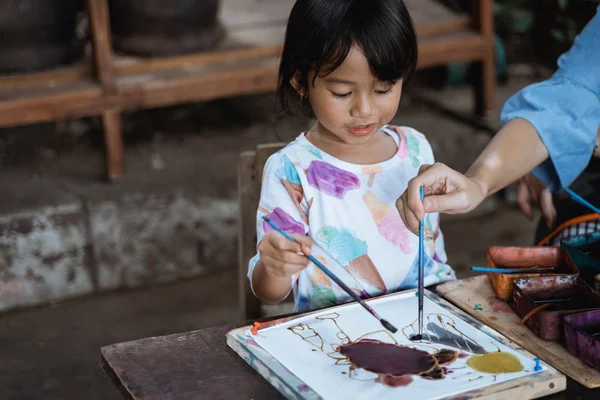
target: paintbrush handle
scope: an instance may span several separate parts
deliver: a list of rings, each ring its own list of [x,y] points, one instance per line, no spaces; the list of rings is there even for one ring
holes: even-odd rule
[[[594,212],[600,214],[600,208],[596,207],[568,188],[565,188],[564,191],[575,201],[586,207],[587,207]]]
[[[306,255],[308,259],[312,262],[319,268],[331,279],[339,286],[349,295],[369,312],[378,319],[381,320],[382,318],[369,306],[350,288],[340,279],[317,259],[311,255]],[[284,231],[266,216],[261,217],[274,229],[284,236],[288,240],[298,243],[298,242]]]
[[[418,270],[418,323],[419,335],[422,335],[423,327],[423,307],[424,275],[424,222],[425,216],[419,221],[419,227]],[[424,188],[422,185],[420,188],[420,199],[422,203],[424,199]]]
[[[308,255],[307,258],[320,268],[323,272],[345,291],[355,300],[376,317],[381,320],[381,317],[369,306],[349,287],[331,271],[326,267],[317,259],[313,255]]]
[[[470,270],[480,272],[498,273],[502,273],[506,274],[517,273],[542,272],[548,272],[553,271],[557,268],[553,267],[543,268],[512,268],[514,269],[506,268],[498,268],[486,267],[472,266]]]

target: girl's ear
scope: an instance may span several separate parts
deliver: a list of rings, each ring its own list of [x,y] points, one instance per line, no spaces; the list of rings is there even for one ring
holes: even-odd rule
[[[301,80],[301,76],[299,71],[296,71],[290,80],[291,85],[296,91],[300,97],[304,97],[306,95],[305,90],[302,86]]]

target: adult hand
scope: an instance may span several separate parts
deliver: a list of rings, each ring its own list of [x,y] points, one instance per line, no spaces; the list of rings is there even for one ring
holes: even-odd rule
[[[475,177],[468,177],[440,163],[430,165],[422,165],[417,176],[409,181],[407,189],[396,202],[396,206],[404,223],[409,230],[416,234],[418,233],[419,220],[423,218],[425,213],[440,212],[451,214],[465,213],[471,211],[483,201],[488,194],[487,185],[483,182],[479,182]],[[420,201],[420,186],[424,186],[425,197],[423,202]]]
[[[552,228],[556,220],[556,210],[553,203],[553,199],[551,194],[542,182],[541,182],[531,173],[517,181],[517,195],[518,203],[523,213],[527,216],[529,220],[533,220],[534,217],[531,202],[537,205],[540,209],[548,227]]]
[[[289,235],[300,243],[297,243],[289,240],[275,230],[271,230],[265,234],[258,247],[260,255],[260,261],[263,265],[266,274],[278,278],[287,278],[299,272],[308,266],[309,261],[306,255],[309,255],[312,247],[312,239],[304,235],[294,234]]]

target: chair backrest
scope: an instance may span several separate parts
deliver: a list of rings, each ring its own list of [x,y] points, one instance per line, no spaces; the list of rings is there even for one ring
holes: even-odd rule
[[[248,151],[241,153],[238,166],[238,264],[238,291],[240,312],[243,320],[261,317],[261,304],[251,291],[247,275],[248,262],[256,253],[256,216],[260,194],[263,170],[267,159],[273,154],[285,146],[284,142],[258,145],[255,151]]]

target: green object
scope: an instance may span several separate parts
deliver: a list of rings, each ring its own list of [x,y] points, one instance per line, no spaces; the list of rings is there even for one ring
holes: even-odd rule
[[[503,80],[507,75],[507,64],[505,47],[503,43],[501,38],[497,35],[495,35],[495,39],[494,43],[495,47],[496,65],[496,76],[498,80]]]
[[[453,64],[449,64],[446,69],[447,73],[448,84],[452,86],[458,86],[463,84],[467,81],[469,72],[469,63],[455,63]],[[499,35],[495,35],[494,41],[494,45],[496,64],[496,80],[505,80],[507,73],[507,64],[505,47]]]
[[[585,247],[600,246],[600,232],[596,232],[590,234],[574,237],[566,241],[561,241],[560,246],[562,248],[567,252],[577,267],[581,270],[593,270],[600,274],[600,259],[594,257],[585,251]]]

